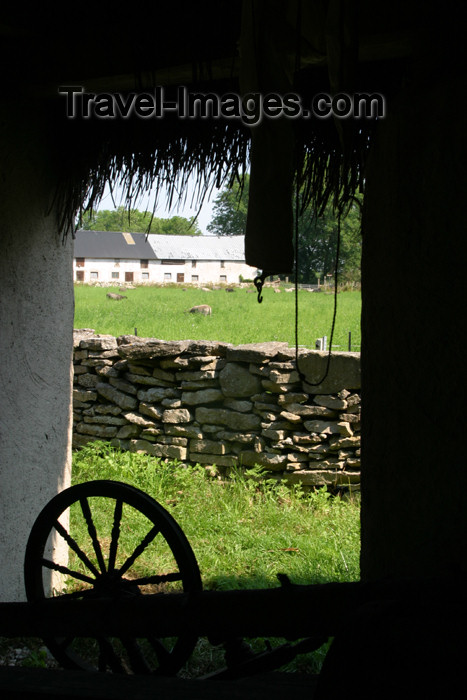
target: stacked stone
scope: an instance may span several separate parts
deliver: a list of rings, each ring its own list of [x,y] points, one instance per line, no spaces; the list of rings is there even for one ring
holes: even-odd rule
[[[323,381],[327,360],[327,354],[315,351],[301,351],[298,374],[294,351],[285,343],[267,343],[238,346],[212,341],[164,341],[126,336],[96,336],[82,330],[75,335],[73,404],[74,411],[73,446],[79,447],[93,440],[105,440],[125,450],[144,452],[160,458],[227,468],[234,466],[263,468],[270,476],[305,485],[326,485],[357,484],[360,479],[360,432],[359,355],[352,353],[333,354],[329,373]]]

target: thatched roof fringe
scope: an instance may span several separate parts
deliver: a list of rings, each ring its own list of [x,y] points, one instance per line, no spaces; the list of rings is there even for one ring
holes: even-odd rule
[[[301,192],[301,209],[300,214],[311,204],[316,216],[322,215],[327,204],[331,202],[335,210],[343,215],[352,203],[355,194],[364,190],[364,179],[365,163],[370,147],[372,126],[368,125],[365,130],[360,129],[353,134],[353,145],[349,157],[345,157],[338,143],[332,144],[321,139],[315,131],[312,139],[297,144],[296,182]]]
[[[204,200],[215,188],[230,187],[236,180],[241,182],[248,166],[250,147],[250,133],[244,125],[231,121],[204,121],[165,123],[157,129],[139,131],[134,127],[123,131],[122,127],[105,131],[100,128],[92,129],[87,123],[81,132],[75,122],[76,134],[67,135],[67,147],[62,149],[62,176],[57,198],[61,218],[59,224],[62,231],[72,230],[76,216],[97,208],[107,185],[112,192],[117,185],[124,193],[120,203],[127,209],[134,208],[147,192],[155,192],[152,207],[153,214],[158,204],[158,190],[168,191],[168,205],[184,204],[188,196],[189,185],[194,178],[195,186],[190,205],[200,208]],[[312,204],[318,216],[330,200],[340,212],[350,203],[355,193],[362,188],[365,161],[369,146],[370,126],[353,133],[353,144],[348,157],[344,158],[335,125],[328,121],[314,122],[313,128],[296,122],[296,157],[295,178],[302,190],[302,207]]]
[[[117,185],[123,192],[122,204],[129,209],[151,190],[155,193],[152,208],[154,214],[158,201],[158,191],[164,188],[168,193],[168,206],[186,203],[190,180],[194,177],[195,187],[190,204],[199,208],[213,189],[231,185],[237,179],[242,179],[248,163],[249,139],[246,129],[233,128],[230,124],[216,122],[210,131],[190,128],[175,134],[170,130],[161,129],[156,140],[153,135],[146,148],[133,149],[131,140],[110,138],[100,143],[98,149],[92,150],[93,140],[85,139],[67,153],[57,197],[58,208],[61,213],[60,226],[62,230],[72,228],[76,215],[97,208],[107,185],[112,191]]]

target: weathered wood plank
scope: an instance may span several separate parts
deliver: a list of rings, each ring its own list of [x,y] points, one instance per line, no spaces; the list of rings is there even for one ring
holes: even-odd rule
[[[424,597],[428,600],[443,596],[462,595],[461,583],[416,580],[399,582],[349,583],[336,583],[308,586],[286,585],[280,588],[263,590],[207,591],[194,594],[158,594],[129,599],[68,600],[64,597],[32,603],[0,603],[0,636],[68,636],[72,630],[73,636],[94,636],[98,635],[143,637],[150,632],[160,637],[175,636],[186,633],[222,640],[233,636],[254,637],[280,636],[290,639],[319,635],[332,636],[344,617],[361,605],[374,600],[402,598],[417,603]]]
[[[308,636],[314,629],[332,631],[336,621],[346,610],[358,604],[361,589],[353,584],[327,584],[323,586],[296,586],[267,590],[243,591],[210,591],[192,595],[178,594],[165,594],[147,595],[131,599],[102,599],[77,601],[58,598],[32,603],[16,603],[0,604],[0,636],[19,636],[68,635],[72,629],[75,636],[92,636],[97,634],[143,636],[150,631],[161,637],[193,632],[198,636],[269,636],[276,635],[290,637]]]
[[[204,681],[148,676],[125,676],[108,674],[23,668],[0,668],[0,697],[4,700],[23,700],[29,698],[36,700],[75,700],[79,698],[87,700],[156,700],[224,700],[285,700],[311,700],[316,681],[314,676],[275,673],[260,677],[227,682],[223,681]]]

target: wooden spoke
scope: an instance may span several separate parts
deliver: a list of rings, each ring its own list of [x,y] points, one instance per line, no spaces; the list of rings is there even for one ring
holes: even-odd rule
[[[133,565],[136,560],[144,551],[151,542],[152,542],[159,532],[158,526],[154,526],[147,534],[144,538],[136,548],[133,553],[124,563],[119,570],[120,574],[122,575]]]
[[[67,567],[43,558],[42,561],[42,565],[47,568],[69,576],[73,578],[78,579],[91,584],[95,584],[95,580],[88,576],[79,572],[72,570]]]
[[[99,576],[99,572],[75,541],[61,524],[59,521],[54,523],[54,527],[59,533],[67,543],[72,551],[74,551],[81,560],[86,566],[95,576]]]
[[[106,568],[100,544],[97,535],[96,528],[93,521],[91,512],[87,498],[80,499],[80,504],[83,515],[87,524],[88,530],[100,569],[103,574],[106,570]]]
[[[114,512],[114,516],[112,532],[111,537],[111,542],[109,554],[108,571],[113,571],[115,568],[115,564],[118,545],[119,538],[120,534],[120,526],[122,515],[123,502],[119,499],[117,499]]]

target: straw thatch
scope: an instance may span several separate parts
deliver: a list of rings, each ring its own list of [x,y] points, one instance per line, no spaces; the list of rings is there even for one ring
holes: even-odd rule
[[[161,83],[160,75],[170,75],[165,88],[175,89],[182,59],[192,63],[191,77],[183,72],[183,82],[188,89],[223,94],[229,91],[240,93],[252,88],[263,92],[288,90],[300,95],[303,104],[308,104],[317,92],[384,91],[388,99],[400,86],[405,70],[404,61],[378,56],[377,64],[357,61],[362,49],[355,27],[356,17],[353,3],[303,3],[296,1],[248,0],[244,6],[242,27],[242,2],[197,4],[197,32],[205,32],[198,41],[183,42],[190,30],[183,22],[184,12],[189,10],[193,21],[193,3],[177,3],[180,31],[180,60],[174,52],[172,70],[161,52],[155,52],[151,80],[146,71],[144,82],[138,64],[133,62],[134,86],[148,90]],[[130,210],[144,193],[162,187],[170,189],[170,203],[186,199],[188,181],[194,176],[197,186],[194,203],[199,206],[212,188],[231,184],[236,179],[242,179],[251,154],[251,130],[240,121],[213,119],[182,120],[166,116],[161,120],[63,119],[63,103],[52,102],[51,127],[61,166],[60,186],[57,195],[63,231],[72,227],[77,212],[96,208],[106,186],[123,188],[123,204]],[[318,214],[330,199],[341,212],[364,185],[364,168],[375,122],[367,120],[314,119],[290,121],[287,128],[290,157],[274,124],[266,126],[271,132],[256,158],[260,174],[250,180],[250,198],[256,182],[262,181],[262,189],[254,199],[258,202],[258,215],[252,216],[247,236],[255,238],[261,251],[266,246],[257,230],[262,227],[270,250],[283,239],[289,239],[288,258],[291,253],[291,197],[294,181],[302,190],[301,202],[304,207],[312,202]],[[269,137],[272,147],[273,171],[269,172],[271,185],[269,190],[264,155]],[[215,12],[220,32],[206,34],[206,23]],[[274,151],[282,148],[288,162],[284,169]],[[262,217],[268,199],[271,210],[269,220]],[[92,78],[99,78],[102,66],[93,68]],[[270,239],[273,227],[280,229],[275,238]],[[262,266],[252,259],[261,269],[269,269],[267,260]]]
[[[241,179],[248,166],[251,146],[251,130],[239,121],[227,120],[180,120],[165,117],[163,121],[156,123],[133,119],[122,121],[88,121],[72,120],[53,127],[60,136],[58,149],[61,154],[61,173],[58,197],[62,214],[61,226],[65,228],[72,224],[77,212],[97,207],[107,185],[114,189],[118,184],[124,193],[123,203],[127,209],[134,208],[139,198],[151,189],[162,187],[169,188],[171,205],[187,197],[187,184],[193,175],[196,182],[195,205],[201,205],[203,200],[212,189],[230,185],[237,179]],[[318,209],[322,209],[331,196],[345,204],[363,184],[363,167],[368,149],[372,124],[364,124],[354,135],[355,141],[346,159],[333,121],[315,121],[312,126],[296,121],[293,126],[297,157],[294,176],[304,187],[303,203],[315,202]]]
[[[194,196],[196,206],[201,206],[204,198],[212,188],[231,183],[236,176],[241,177],[247,166],[249,141],[247,130],[231,123],[217,121],[196,123],[190,120],[182,125],[173,119],[164,119],[163,124],[151,125],[140,122],[86,124],[84,131],[81,124],[76,123],[77,133],[71,141],[75,148],[66,148],[66,155],[62,163],[63,173],[59,190],[60,208],[65,218],[61,224],[70,224],[76,212],[96,208],[107,184],[111,189],[117,185],[124,191],[123,203],[127,209],[134,208],[142,195],[151,190],[156,190],[153,209],[157,206],[157,189],[164,187],[169,191],[169,205],[186,200],[188,182],[193,175],[197,186]]]
[[[248,128],[236,122],[207,121],[197,124],[190,122],[169,124],[167,120],[150,134],[143,124],[133,125],[142,132],[136,135],[130,124],[106,124],[98,123],[71,138],[63,152],[59,197],[66,221],[71,221],[77,211],[97,207],[106,185],[113,187],[117,184],[123,188],[125,205],[129,210],[143,194],[155,187],[169,187],[170,204],[187,196],[187,184],[191,176],[195,177],[197,188],[195,204],[200,204],[212,188],[231,184],[245,172],[249,160],[251,137]],[[346,164],[333,124],[320,122],[317,127],[308,131],[297,129],[297,153],[299,157],[296,174],[305,187],[304,202],[308,203],[315,196],[319,208],[323,207],[331,196],[340,194],[343,200],[348,200],[362,184],[363,166],[369,143],[369,129],[357,133],[357,141]],[[79,127],[83,126],[76,123],[66,126]]]

